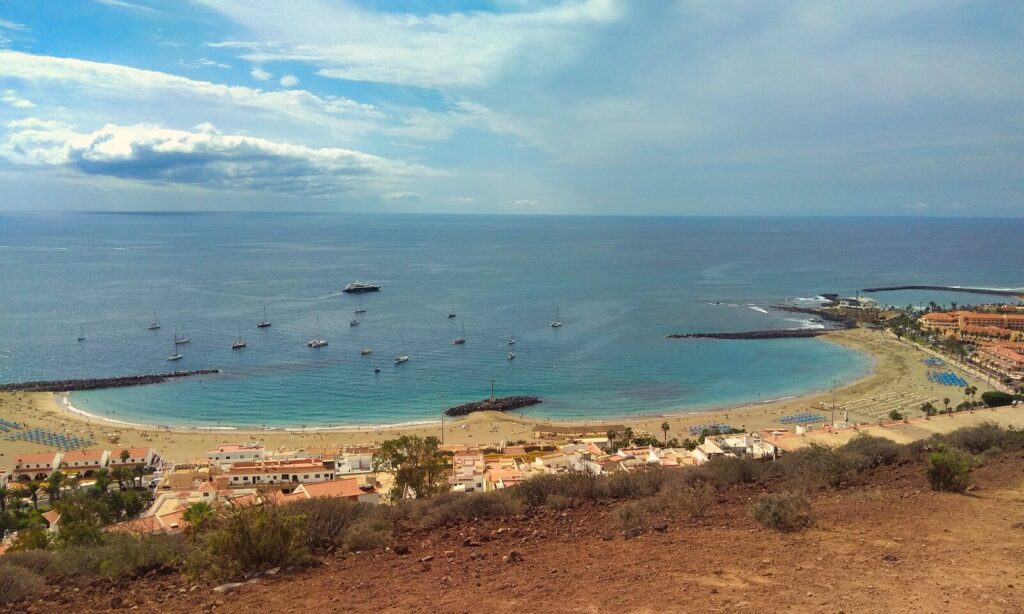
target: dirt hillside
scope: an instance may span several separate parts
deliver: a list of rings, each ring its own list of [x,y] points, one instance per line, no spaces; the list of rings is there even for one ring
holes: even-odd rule
[[[1007,453],[974,470],[975,487],[965,495],[930,492],[919,464],[880,468],[849,489],[816,494],[812,499],[818,527],[800,533],[782,534],[761,528],[747,516],[747,505],[761,494],[757,487],[736,487],[723,493],[705,519],[680,521],[670,512],[653,518],[651,531],[627,541],[617,524],[614,507],[591,505],[562,512],[545,510],[531,517],[473,523],[439,530],[400,535],[395,543],[409,547],[409,553],[377,552],[326,558],[318,568],[284,571],[224,593],[172,574],[84,587],[56,587],[39,602],[19,605],[19,611],[50,612],[70,608],[81,613],[112,609],[145,612],[497,612],[765,612],[1024,612],[1024,455]]]

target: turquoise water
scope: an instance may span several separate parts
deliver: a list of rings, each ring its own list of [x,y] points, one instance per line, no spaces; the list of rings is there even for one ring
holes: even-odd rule
[[[791,396],[857,378],[871,368],[865,356],[819,340],[723,341],[668,341],[666,333],[798,327],[802,318],[765,308],[831,291],[848,295],[866,286],[911,283],[1014,287],[1024,284],[1021,268],[1006,265],[1024,262],[1024,220],[650,218],[267,214],[65,214],[0,214],[0,381],[120,375],[218,367],[225,373],[156,386],[75,393],[71,402],[94,413],[160,424],[288,425],[375,424],[435,419],[442,393],[449,404],[484,398],[493,379],[497,394],[536,394],[545,400],[528,415],[558,417],[612,416],[704,408]],[[984,297],[901,292],[877,297],[901,305],[931,300],[984,301]],[[351,296],[336,291],[353,279],[383,284],[381,293]],[[178,325],[191,335],[180,362],[166,362]],[[315,351],[303,345],[314,333],[318,314],[329,346]],[[249,347],[238,352],[228,349],[240,327]],[[516,360],[507,360],[506,336],[517,336]],[[265,303],[274,326],[256,330]],[[359,305],[367,308],[356,328],[347,325]],[[155,308],[164,327],[147,331]],[[410,362],[396,367],[390,358],[403,351]],[[464,324],[468,343],[452,345]],[[548,328],[557,308],[563,328]],[[363,345],[375,348],[371,357],[359,356]],[[459,318],[444,317],[453,302]],[[77,343],[80,326],[88,339]]]

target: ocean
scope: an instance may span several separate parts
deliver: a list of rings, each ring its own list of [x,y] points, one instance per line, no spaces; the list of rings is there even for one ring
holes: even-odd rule
[[[0,382],[109,376],[213,368],[224,372],[160,385],[74,393],[74,406],[101,415],[151,424],[308,426],[388,424],[437,419],[443,401],[448,405],[486,398],[493,384],[496,395],[540,395],[543,404],[523,410],[529,416],[560,418],[608,417],[704,409],[788,397],[855,379],[870,370],[870,358],[817,338],[756,341],[666,340],[668,333],[794,328],[807,324],[805,317],[769,309],[776,303],[810,304],[822,292],[850,295],[868,286],[918,284],[1018,287],[1024,285],[1024,220],[869,218],[685,218],[303,214],[222,214],[0,213]],[[899,305],[955,301],[965,304],[991,300],[977,295],[899,292],[874,295],[882,302]],[[338,291],[354,279],[381,284],[382,292],[349,296]],[[176,330],[190,335],[181,360],[168,363]],[[316,334],[317,318],[328,347],[310,350],[304,343]],[[516,336],[516,359],[508,361],[507,337]],[[256,329],[265,305],[273,327]],[[230,350],[240,330],[248,348]],[[393,365],[393,355],[408,354],[407,364]],[[163,327],[148,331],[155,310]],[[454,345],[464,326],[467,344]],[[557,314],[564,327],[548,327]]]

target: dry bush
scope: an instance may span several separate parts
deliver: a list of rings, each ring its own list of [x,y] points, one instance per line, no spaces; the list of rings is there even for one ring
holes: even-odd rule
[[[446,493],[430,501],[423,513],[421,524],[428,527],[481,518],[512,516],[524,513],[526,505],[510,490],[498,490],[484,493]]]
[[[0,564],[0,603],[11,603],[36,596],[42,593],[45,586],[43,579],[37,574],[22,567],[4,564]]]
[[[953,449],[943,448],[929,454],[925,471],[927,479],[932,489],[937,491],[964,492],[970,482],[970,466],[969,459],[962,454]]]
[[[618,500],[632,500],[645,498],[657,495],[666,479],[664,468],[656,467],[643,467],[627,472],[623,471],[614,473],[607,478],[603,485],[608,497]]]
[[[708,462],[688,470],[690,480],[705,482],[723,488],[737,484],[757,482],[763,479],[769,474],[765,463],[748,459],[721,456],[714,458]]]
[[[660,498],[664,501],[666,508],[676,511],[689,518],[703,518],[715,502],[715,489],[707,484],[699,483],[697,484],[688,484],[676,485],[663,491]]]
[[[652,513],[652,506],[646,501],[635,501],[621,505],[616,512],[616,516],[619,526],[627,537],[634,537],[645,532],[650,524],[650,517]]]
[[[750,512],[752,517],[763,526],[781,532],[792,532],[813,526],[814,520],[809,499],[803,494],[791,492],[767,494],[751,506]]]
[[[854,474],[853,464],[835,449],[819,444],[812,444],[808,447],[786,454],[774,463],[777,471],[796,488],[806,489],[815,488],[839,488],[847,484]]]
[[[895,463],[903,456],[902,446],[890,440],[861,433],[837,450],[840,456],[847,460],[852,467],[857,470],[862,470]]]
[[[539,475],[525,480],[515,487],[512,492],[529,507],[539,507],[545,504],[549,495],[560,495],[578,501],[588,501],[600,499],[603,495],[599,486],[599,478],[589,472],[581,471],[572,471],[568,473]],[[602,483],[606,478],[601,478]]]
[[[288,512],[301,516],[304,520],[306,545],[311,551],[322,551],[332,547],[342,546],[346,541],[353,543],[357,540],[362,546],[368,542],[366,538],[358,539],[348,536],[350,532],[357,529],[360,533],[367,534],[369,525],[377,528],[375,532],[390,536],[392,521],[389,514],[389,508],[345,499],[338,497],[305,499],[287,505]],[[361,550],[368,550],[372,548],[357,548]]]
[[[215,517],[205,524],[204,531],[193,536],[194,547],[185,563],[185,572],[195,576],[208,576],[219,579],[238,577],[248,572],[277,567],[306,563],[309,555],[305,531],[305,519],[289,506],[268,504],[261,505],[229,506],[217,510]]]

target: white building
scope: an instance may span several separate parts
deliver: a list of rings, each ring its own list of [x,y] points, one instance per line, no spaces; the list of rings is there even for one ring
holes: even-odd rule
[[[213,449],[207,450],[206,455],[207,460],[224,463],[235,463],[241,461],[251,461],[262,460],[267,456],[265,450],[262,445],[254,444],[244,444],[240,445],[232,444],[225,444]]]
[[[233,487],[242,486],[250,486],[258,484],[290,484],[313,483],[330,481],[335,479],[335,471],[327,467],[323,461],[311,459],[292,459],[290,460],[263,460],[236,462],[226,469],[225,474],[229,485]]]

